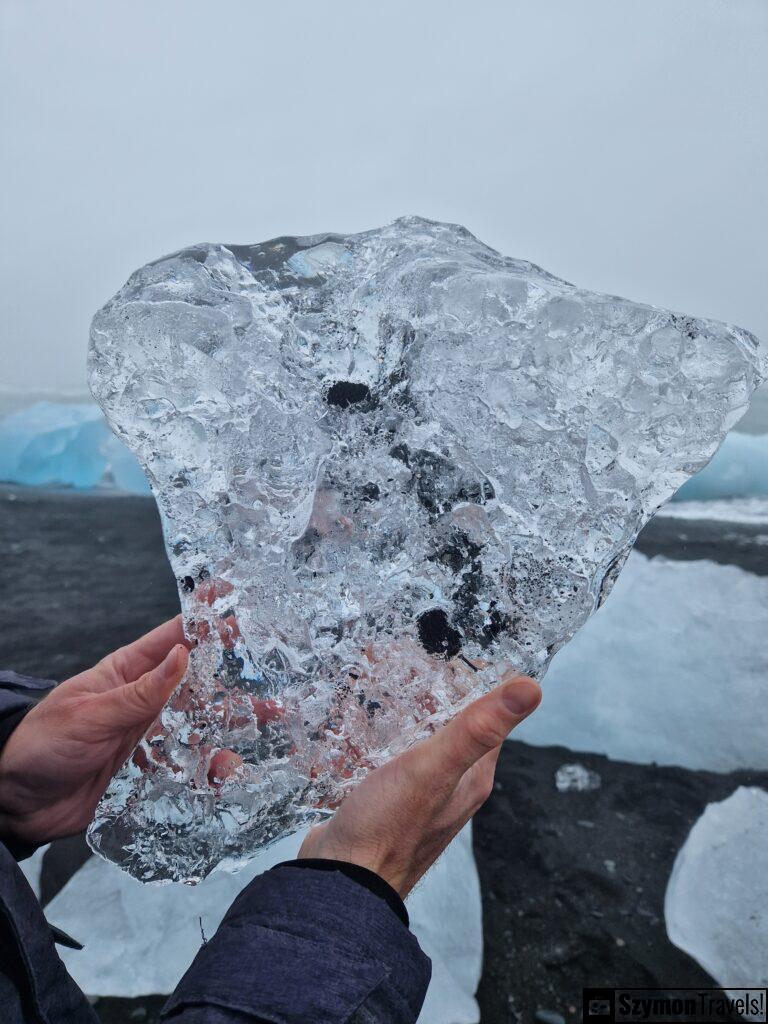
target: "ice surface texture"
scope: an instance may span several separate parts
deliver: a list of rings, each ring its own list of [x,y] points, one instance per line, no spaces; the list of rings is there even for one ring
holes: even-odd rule
[[[459,227],[406,217],[387,227],[353,236],[285,237],[254,246],[199,245],[145,266],[95,317],[91,333],[90,384],[116,433],[137,453],[157,498],[188,634],[198,640],[186,679],[142,745],[106,793],[89,836],[94,848],[142,879],[199,879],[223,859],[238,859],[327,812],[355,779],[433,730],[467,700],[494,685],[505,662],[541,678],[551,657],[605,598],[639,529],[660,504],[709,459],[761,379],[762,359],[756,340],[744,331],[577,289],[529,263],[500,256]]]

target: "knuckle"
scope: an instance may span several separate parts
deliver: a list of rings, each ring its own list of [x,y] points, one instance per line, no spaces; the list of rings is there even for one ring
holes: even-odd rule
[[[482,779],[478,786],[477,798],[478,800],[478,806],[482,806],[489,798],[493,792],[494,780],[493,776],[489,776],[489,777]]]
[[[393,783],[399,792],[406,793],[420,790],[424,781],[423,777],[424,773],[422,767],[414,756],[407,756],[412,753],[409,750],[408,754],[402,756],[391,762]]]
[[[485,803],[489,797],[490,793],[485,786],[478,785],[472,787],[468,794],[468,805],[466,814],[468,818],[474,816],[477,812]]]
[[[484,709],[477,709],[474,714],[468,716],[466,724],[467,733],[472,743],[476,746],[486,750],[490,750],[499,745],[506,737],[506,730],[497,720],[493,714]]]
[[[484,804],[491,794],[493,790],[494,780],[494,772],[492,768],[478,765],[472,779],[472,783],[470,789],[472,802],[475,810]]]
[[[124,689],[125,694],[138,712],[150,713],[154,708],[153,691],[151,674],[147,673],[139,678],[132,687]]]
[[[97,667],[106,672],[114,672],[120,677],[125,677],[128,667],[128,659],[127,648],[124,646],[109,654],[100,660]]]

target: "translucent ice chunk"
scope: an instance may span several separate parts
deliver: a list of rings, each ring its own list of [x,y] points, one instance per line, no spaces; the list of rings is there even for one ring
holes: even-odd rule
[[[107,426],[99,408],[91,403],[64,403],[41,401],[0,419],[0,480],[27,485],[54,486],[69,486],[80,489],[116,487],[121,490],[148,493],[147,481],[135,458],[117,439]]]
[[[591,791],[600,788],[601,780],[599,773],[591,771],[579,763],[564,764],[558,768],[555,774],[555,784],[558,792]]]
[[[762,434],[752,435],[733,432],[726,439],[712,460],[705,468],[682,487],[675,497],[677,502],[681,502],[764,496],[768,494],[768,435]]]
[[[744,995],[737,987],[768,986],[768,792],[758,787],[740,787],[724,801],[709,804],[693,826],[675,861],[666,892],[664,909],[667,931],[671,941],[691,956],[722,986],[728,986],[734,998]],[[765,1001],[760,1015],[743,1014],[748,1019],[762,1020],[765,1015]],[[759,996],[759,989],[753,988],[751,995]]]
[[[119,437],[138,455],[157,498],[188,634],[197,641],[186,680],[105,796],[89,835],[94,848],[141,878],[197,879],[223,858],[240,858],[332,809],[351,782],[434,729],[467,700],[494,685],[505,662],[541,677],[550,659],[607,595],[641,526],[709,457],[744,410],[764,368],[757,341],[745,331],[577,289],[528,263],[500,256],[460,227],[409,217],[362,235],[283,238],[252,246],[199,245],[141,268],[93,320],[90,356],[90,386]]]

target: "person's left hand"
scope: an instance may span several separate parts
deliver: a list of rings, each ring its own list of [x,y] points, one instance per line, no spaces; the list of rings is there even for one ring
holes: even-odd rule
[[[0,752],[0,833],[33,845],[82,831],[92,819],[96,807],[107,786],[162,709],[187,669],[188,653],[180,615],[131,644],[107,656],[94,667],[60,684],[25,716]]]

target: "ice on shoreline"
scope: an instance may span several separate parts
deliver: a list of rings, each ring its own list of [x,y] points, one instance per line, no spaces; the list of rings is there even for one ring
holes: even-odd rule
[[[740,787],[726,800],[709,804],[693,826],[675,861],[665,896],[665,919],[669,940],[696,960],[720,985],[734,991],[740,987],[768,986],[768,792],[758,787]]]
[[[146,478],[134,456],[114,435],[106,423],[98,406],[91,402],[69,403],[40,401],[9,414],[0,421],[0,480],[29,486],[68,487],[85,490],[106,488],[140,494],[150,494]]]
[[[725,438],[722,444],[709,463],[699,472],[682,486],[675,496],[674,503],[683,503],[740,498],[768,497],[768,434],[749,434],[732,431]]]
[[[768,769],[768,650],[765,643],[765,625],[768,620],[768,577],[760,577],[735,566],[703,561],[672,561],[660,557],[650,558],[633,551],[609,600],[553,661],[545,681],[542,708],[515,731],[515,738],[541,746],[560,744],[572,750],[602,753],[614,759],[726,772],[743,768]]]
[[[98,406],[92,402],[67,402],[51,399],[25,404],[20,397],[13,412],[0,419],[0,481],[29,486],[71,487],[85,492],[112,489],[144,495],[150,495],[149,486],[136,458],[109,429]],[[678,491],[673,500],[662,507],[658,516],[749,523],[768,522],[768,434],[743,434],[737,428],[728,435],[710,463]]]

